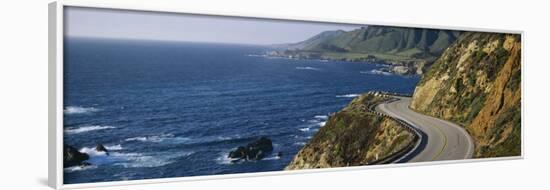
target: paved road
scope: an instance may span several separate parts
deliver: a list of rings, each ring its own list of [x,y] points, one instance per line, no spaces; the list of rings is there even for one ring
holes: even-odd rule
[[[416,162],[440,160],[448,160],[467,159],[472,157],[474,148],[473,141],[467,132],[461,127],[453,123],[440,119],[421,114],[409,109],[411,98],[405,97],[395,97],[400,100],[392,102],[381,104],[376,107],[376,111],[401,119],[417,128],[422,137],[420,142],[417,147],[397,162]]]

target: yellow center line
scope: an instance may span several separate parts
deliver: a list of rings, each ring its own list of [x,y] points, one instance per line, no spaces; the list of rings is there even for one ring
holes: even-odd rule
[[[431,124],[430,127],[436,128],[439,134],[440,132],[441,136],[443,136],[444,143],[442,148],[441,148],[437,154],[432,157],[432,161],[434,161],[440,157],[445,149],[448,143],[448,139],[444,132],[443,131],[440,126],[436,125],[435,126],[432,122],[428,121],[429,124]],[[398,114],[395,114],[395,113],[388,110],[385,110],[386,106],[387,105],[388,107],[392,107],[392,105],[395,110],[398,110],[398,106],[404,107],[403,111],[404,110],[408,109],[408,107],[405,103],[404,105],[406,106],[399,105],[399,103],[391,104],[392,103],[388,104],[381,104],[381,109],[386,111],[387,113],[393,117]],[[403,119],[408,118],[403,116],[405,118],[401,118]],[[402,117],[398,117],[396,118],[400,118]],[[412,112],[415,113],[417,112]]]
[[[441,127],[435,126],[434,126],[444,138],[444,144],[440,151],[432,158],[432,161],[436,160],[442,153],[445,148],[446,148],[447,144],[447,137],[440,128]]]

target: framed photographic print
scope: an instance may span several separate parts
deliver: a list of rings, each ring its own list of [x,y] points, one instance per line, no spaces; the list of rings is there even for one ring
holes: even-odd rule
[[[402,25],[387,23],[339,21],[320,19],[305,19],[169,10],[150,10],[139,7],[123,7],[77,3],[57,2],[50,4],[49,89],[50,185],[55,188],[67,188],[267,175],[427,164],[449,163],[522,158],[522,32],[490,29],[457,28],[441,26]]]

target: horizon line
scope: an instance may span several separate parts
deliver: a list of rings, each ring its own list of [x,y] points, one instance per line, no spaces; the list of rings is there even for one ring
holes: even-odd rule
[[[232,42],[227,42],[205,41],[201,41],[179,40],[172,40],[162,39],[140,38],[124,38],[126,37],[118,38],[113,37],[97,36],[82,36],[68,35],[64,35],[63,38],[66,39],[74,38],[87,39],[91,39],[116,40],[125,41],[123,40],[130,41],[147,41],[156,42],[177,43],[199,43],[218,44],[237,45],[258,46],[269,46],[278,45],[276,44],[258,44],[248,43],[242,42],[244,43]],[[295,42],[288,42],[286,43],[280,43],[283,44],[290,44]]]

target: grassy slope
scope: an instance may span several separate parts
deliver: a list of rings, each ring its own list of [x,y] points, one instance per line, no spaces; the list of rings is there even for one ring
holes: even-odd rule
[[[310,168],[320,168],[365,165],[395,152],[409,144],[413,139],[413,135],[399,126],[395,121],[366,112],[366,108],[385,98],[372,95],[364,95],[353,100],[346,108],[330,117],[325,126],[320,129],[316,134],[295,157],[291,163],[287,166],[286,170]]]
[[[348,58],[357,57],[358,54],[369,55],[374,55],[381,59],[394,60],[408,60],[432,58],[437,56],[453,42],[456,38],[457,32],[444,30],[421,29],[383,26],[371,26],[359,29],[334,35],[328,36],[321,42],[317,38],[317,43],[306,46],[301,49],[305,51],[329,52],[333,54],[330,55],[341,54],[337,57]]]

